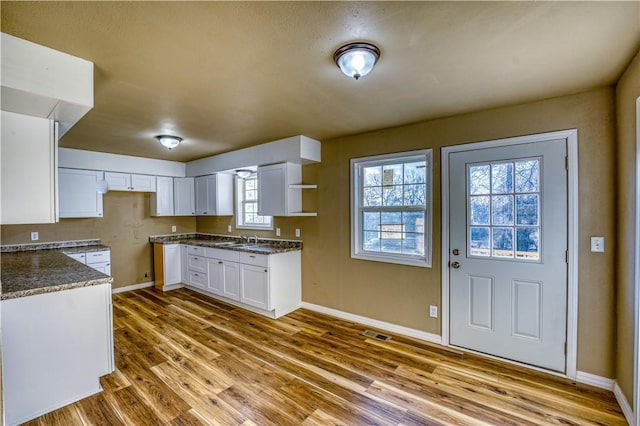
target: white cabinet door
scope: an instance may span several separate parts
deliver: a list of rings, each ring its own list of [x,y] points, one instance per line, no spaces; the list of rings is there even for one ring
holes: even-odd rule
[[[131,178],[131,190],[139,192],[156,192],[156,176],[146,175],[142,175],[132,174],[130,180]]]
[[[222,260],[214,259],[207,259],[208,269],[208,284],[207,288],[210,292],[221,295],[223,293],[224,285],[224,263]]]
[[[178,244],[163,244],[163,266],[164,284],[165,286],[169,285],[178,284],[181,282],[181,277],[182,273],[181,268],[181,246]]]
[[[260,215],[273,216],[282,216],[286,215],[286,193],[285,189],[286,183],[286,170],[283,164],[277,164],[258,168],[258,212]]]
[[[174,178],[174,212],[175,216],[191,216],[195,215],[195,183],[194,178]]]
[[[98,194],[97,189],[98,181],[103,180],[103,172],[99,171],[68,169],[60,168],[58,172],[59,178],[59,206],[60,218],[103,217],[103,211],[102,194]]]
[[[89,265],[87,265],[94,269],[107,275],[111,276],[111,269],[110,262],[100,262],[102,263],[98,263]]]
[[[269,277],[267,268],[253,265],[240,264],[240,301],[247,304],[261,309],[270,310],[269,297]]]
[[[66,255],[77,261],[83,264],[86,264],[86,253],[74,253]]]
[[[216,215],[220,216],[229,215],[233,215],[233,176],[225,174],[214,174],[195,178],[195,189],[196,211],[196,215]]]
[[[237,301],[240,299],[239,290],[240,274],[239,263],[233,262],[223,261],[222,265],[224,278],[223,283],[223,296]]]
[[[156,192],[156,176],[111,172],[105,172],[105,178],[107,181],[109,190],[118,191]]]
[[[156,182],[156,192],[151,193],[150,198],[150,216],[174,216],[174,179],[171,177],[158,176]]]
[[[131,175],[127,173],[105,172],[105,178],[108,184],[108,189],[111,191],[131,191]]]
[[[181,259],[181,282],[186,283],[190,282],[189,281],[188,257],[188,246],[186,245],[180,245]]]
[[[57,221],[56,202],[56,160],[57,144],[54,124],[52,120],[1,111],[0,166],[1,183],[0,194],[2,204],[0,223],[9,224],[53,223]]]

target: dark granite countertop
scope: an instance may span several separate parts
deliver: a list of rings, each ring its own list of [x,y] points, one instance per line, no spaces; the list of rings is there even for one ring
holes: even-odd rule
[[[289,240],[258,239],[257,243],[246,243],[241,246],[229,245],[225,245],[225,243],[234,243],[238,244],[243,243],[238,237],[210,234],[190,233],[192,234],[163,235],[150,237],[149,242],[157,244],[182,244],[212,248],[269,255],[293,251],[298,251],[302,250],[302,242]]]
[[[111,283],[113,278],[95,270],[69,257],[64,253],[71,251],[76,252],[104,250],[109,248],[99,244],[77,245],[65,246],[58,243],[49,243],[38,245],[32,244],[21,246],[3,246],[0,258],[1,265],[0,278],[2,289],[1,299],[3,300],[83,287]],[[57,244],[55,248],[50,248],[51,244]],[[12,251],[6,247],[13,247]],[[38,249],[37,245],[43,247]]]

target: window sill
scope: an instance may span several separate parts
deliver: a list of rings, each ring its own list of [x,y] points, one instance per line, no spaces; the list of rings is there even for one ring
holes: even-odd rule
[[[269,226],[262,226],[242,225],[236,225],[236,229],[258,230],[268,231],[270,231],[274,230],[273,225]]]
[[[352,253],[351,256],[352,259],[363,260],[387,263],[419,267],[428,268],[432,268],[430,259],[415,257],[417,258],[399,257],[401,256],[395,257],[392,255],[378,255],[366,253]]]

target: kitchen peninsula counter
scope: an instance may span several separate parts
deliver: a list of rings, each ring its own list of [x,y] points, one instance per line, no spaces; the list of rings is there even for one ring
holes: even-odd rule
[[[67,256],[69,253],[105,250],[109,248],[99,244],[98,240],[84,240],[77,242],[33,244],[2,246],[0,258],[1,265],[0,280],[2,287],[2,294],[0,298],[4,300],[83,287],[111,283],[113,279],[106,275]]]

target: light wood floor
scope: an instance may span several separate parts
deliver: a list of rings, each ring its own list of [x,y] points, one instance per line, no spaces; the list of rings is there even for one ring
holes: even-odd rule
[[[278,320],[270,320],[185,289],[162,294],[150,289],[114,295],[116,372],[102,379],[103,392],[32,421],[31,425],[204,425],[489,425],[626,425],[624,419],[612,393],[441,347],[394,335],[386,343],[361,335],[367,327],[301,309]]]

